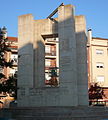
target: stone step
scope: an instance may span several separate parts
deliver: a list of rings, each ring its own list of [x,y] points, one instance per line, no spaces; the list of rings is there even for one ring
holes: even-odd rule
[[[90,119],[95,120],[104,120],[102,119],[107,118],[108,120],[108,108],[106,107],[39,107],[37,108],[16,108],[4,109],[0,110],[0,117],[6,117],[11,118],[17,120],[92,120]]]
[[[46,117],[42,116],[44,117],[37,116],[33,117],[35,116],[21,116],[17,117],[11,120],[103,120],[102,117],[79,117],[81,118],[77,117],[68,117],[70,116],[65,117],[61,117],[51,116],[47,117],[49,116]],[[10,119],[9,118],[9,120],[10,120]]]

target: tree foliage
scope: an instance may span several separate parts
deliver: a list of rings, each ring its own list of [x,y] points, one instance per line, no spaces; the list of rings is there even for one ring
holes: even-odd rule
[[[5,58],[5,56],[6,52],[7,52],[11,51],[10,46],[10,44],[7,38],[7,30],[4,26],[2,29],[0,27],[0,69],[3,70],[5,66],[6,67],[12,67],[13,61],[14,60],[10,60],[8,62]],[[3,78],[5,78],[5,76],[1,71],[0,73],[0,79]]]
[[[11,45],[7,37],[7,30],[4,26],[1,30],[0,28],[0,70],[3,70],[6,66],[6,68],[8,67],[12,68],[13,66],[13,60],[11,60],[7,61],[5,57],[5,55],[7,52],[11,52],[11,48],[10,50]],[[16,97],[17,87],[16,89],[17,85],[17,74],[14,75],[9,77],[10,78],[6,78],[2,71],[0,71],[0,79],[1,81],[3,78],[6,79],[2,82],[0,81],[0,92],[2,92],[7,93],[5,92],[12,94],[10,95],[14,95],[14,97]]]
[[[102,87],[97,83],[93,83],[95,84],[91,84],[89,90],[89,99],[90,101],[95,100],[97,101],[97,104],[99,99],[103,99],[103,97],[106,97],[104,93],[104,91]]]
[[[16,98],[17,92],[17,73],[11,76],[5,81],[3,82],[1,86],[2,88],[2,92],[5,92],[6,94],[6,92],[10,94],[12,96]]]

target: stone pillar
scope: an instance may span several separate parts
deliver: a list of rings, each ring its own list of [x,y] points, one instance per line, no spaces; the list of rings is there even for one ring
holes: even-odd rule
[[[76,73],[77,75],[76,66],[76,45],[75,32],[75,28],[74,11],[74,6],[70,5],[67,5],[59,7],[58,12],[58,30],[60,50],[60,69],[60,86],[61,88],[65,88],[67,92],[66,93],[64,96],[61,96],[61,99],[62,105],[76,106],[78,105],[77,86],[77,78]]]
[[[29,87],[33,87],[33,31],[34,33],[33,28],[33,16],[30,14],[25,15],[19,16],[18,21],[18,58],[19,56],[18,63],[19,61],[18,66],[18,89],[19,87],[18,92],[18,103],[19,105],[23,104],[23,100],[25,103],[26,104],[28,104],[28,100],[27,100],[29,95],[28,92]]]
[[[77,77],[78,93],[78,105],[88,105],[88,84],[87,69],[87,46],[86,48],[87,44],[86,28],[86,26],[85,17],[83,16],[76,16],[75,19],[76,36],[76,40],[77,54],[76,52],[77,58]]]
[[[88,42],[87,40],[88,45],[91,45],[92,37],[92,29],[89,29],[88,32]]]
[[[93,71],[92,66],[92,29],[88,29],[88,34],[87,39],[88,37],[87,46],[87,50],[88,64],[88,87],[90,87],[90,85],[93,81],[93,75],[92,77],[93,73],[92,69]]]

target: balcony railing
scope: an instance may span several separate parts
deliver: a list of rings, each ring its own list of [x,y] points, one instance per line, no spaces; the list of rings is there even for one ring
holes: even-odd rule
[[[56,52],[52,52],[50,53],[45,53],[46,56],[56,56]]]
[[[45,66],[45,70],[51,70],[52,69],[56,67],[54,66]]]

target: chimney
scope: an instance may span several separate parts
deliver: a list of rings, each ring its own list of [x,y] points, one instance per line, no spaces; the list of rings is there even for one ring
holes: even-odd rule
[[[88,39],[87,46],[89,47],[91,43],[92,39],[92,29],[88,29]]]

